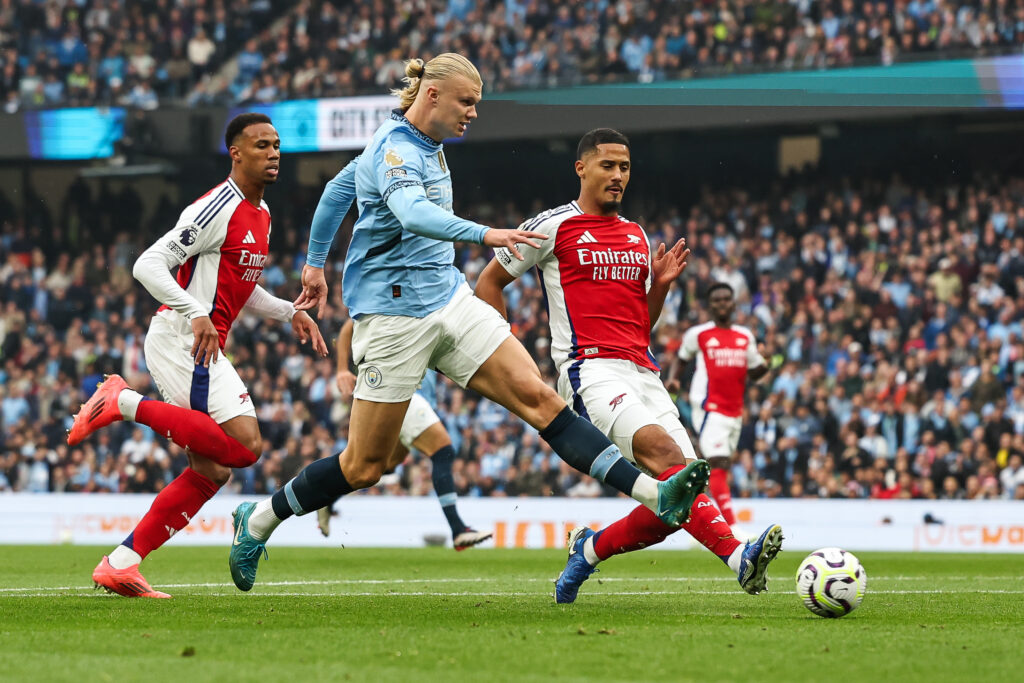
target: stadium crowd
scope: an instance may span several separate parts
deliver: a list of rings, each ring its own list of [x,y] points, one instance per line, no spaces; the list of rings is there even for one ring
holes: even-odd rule
[[[691,206],[665,206],[637,192],[629,201],[654,240],[671,242],[684,235],[692,248],[691,264],[669,296],[651,346],[663,368],[672,361],[685,327],[706,319],[701,300],[712,281],[729,281],[739,298],[739,322],[752,328],[773,371],[751,389],[733,479],[734,494],[743,497],[1024,499],[1024,220],[1024,178],[980,177],[957,187],[915,187],[899,179],[830,186],[819,178],[805,175],[756,197],[741,189],[705,190]],[[145,330],[156,305],[129,275],[134,259],[177,214],[166,200],[144,224],[153,226],[151,236],[119,232],[107,207],[142,206],[128,183],[115,201],[82,182],[73,187],[60,213],[30,202],[31,213],[16,215],[0,196],[0,284],[3,306],[0,317],[0,491],[155,492],[184,468],[185,453],[146,429],[121,422],[72,449],[63,440],[72,414],[106,372],[120,372],[135,387],[156,397],[141,350]],[[332,360],[318,360],[292,339],[286,325],[242,316],[227,347],[254,399],[264,439],[264,457],[252,468],[236,471],[232,486],[245,493],[272,491],[310,461],[344,447],[349,405],[338,396]],[[454,476],[462,496],[609,495],[600,485],[563,465],[533,431],[500,407],[442,381],[439,410],[458,451]],[[263,274],[263,285],[283,297],[294,297],[304,255],[305,231],[320,188],[308,187],[268,201],[276,207],[273,255]],[[514,331],[553,382],[543,296],[536,278],[528,274],[506,290]],[[429,460],[416,453],[369,493],[424,495],[430,491]],[[466,207],[461,213],[497,227],[512,227],[543,207],[510,204]],[[340,300],[340,271],[329,270],[332,300],[320,326],[331,341],[347,316]],[[456,262],[473,281],[489,258],[480,246],[459,248]],[[341,259],[346,229],[342,229],[334,253]],[[690,407],[683,395],[678,402],[687,423]]]
[[[401,79],[404,59],[455,50],[476,62],[488,91],[621,80],[651,81],[757,70],[792,70],[1017,51],[1024,45],[1024,3],[1019,0],[723,0],[717,3],[688,0],[590,0],[564,4],[537,0],[358,0],[338,4],[329,0],[259,0],[127,3],[123,0],[50,0],[0,0],[0,96],[8,113],[22,108],[111,103],[149,109],[169,101],[221,104],[271,102],[292,98],[378,94]],[[233,79],[212,78],[231,59]]]

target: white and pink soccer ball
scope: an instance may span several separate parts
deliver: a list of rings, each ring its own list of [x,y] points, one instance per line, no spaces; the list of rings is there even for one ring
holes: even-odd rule
[[[866,590],[866,573],[859,561],[853,554],[838,548],[832,547],[814,551],[802,561],[796,575],[796,589],[805,606],[816,615],[828,618],[838,618],[850,613],[861,604]]]

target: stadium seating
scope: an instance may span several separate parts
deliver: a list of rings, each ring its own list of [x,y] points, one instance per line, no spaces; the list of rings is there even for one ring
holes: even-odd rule
[[[692,265],[671,295],[655,335],[654,350],[663,367],[672,361],[683,328],[701,319],[700,297],[712,280],[727,279],[740,294],[740,321],[755,330],[774,372],[752,391],[733,482],[737,495],[759,497],[1024,498],[1024,336],[1019,302],[1024,291],[1024,179],[989,175],[952,187],[868,179],[836,185],[810,175],[765,191],[708,188],[693,205],[655,209],[638,218],[658,241],[691,236]],[[72,450],[63,443],[68,418],[106,372],[118,372],[155,397],[141,352],[144,331],[156,304],[129,276],[133,259],[156,236],[115,232],[104,207],[140,206],[129,184],[118,196],[94,195],[84,183],[72,188],[60,214],[39,203],[28,215],[15,215],[0,197],[0,289],[5,307],[0,313],[0,490],[57,491],[156,491],[185,466],[184,452],[134,425],[119,424]],[[336,394],[332,361],[315,359],[278,323],[244,319],[237,324],[228,350],[252,392],[265,441],[264,458],[253,468],[236,472],[234,487],[246,492],[272,491],[306,463],[345,445],[348,407]],[[461,495],[606,495],[599,485],[565,467],[530,429],[494,405],[445,382],[440,410],[458,453],[454,472]],[[303,257],[303,231],[321,188],[309,186],[275,205],[274,257],[264,273],[264,285],[282,297],[294,297]],[[542,293],[529,273],[507,290],[514,331],[553,382]],[[422,494],[430,491],[429,462],[417,455],[368,493]],[[476,205],[463,211],[499,227],[516,226],[528,207]],[[332,300],[322,325],[325,338],[334,339],[346,315],[340,300],[340,273],[331,271]],[[457,263],[473,280],[489,259],[482,247],[460,247]],[[174,212],[163,205],[153,217],[129,224],[170,225]],[[635,195],[636,205],[657,207],[656,198]],[[688,419],[685,397],[678,403]]]
[[[394,2],[358,0],[354,2],[259,0],[184,3],[156,2],[146,15],[139,4],[116,0],[42,4],[25,0],[15,0],[0,7],[0,96],[8,113],[24,108],[111,103],[150,109],[167,102],[231,104],[383,92],[402,77],[402,59],[453,50],[470,56],[479,67],[488,91],[622,80],[651,81],[761,70],[793,70],[979,55],[1019,50],[1024,41],[1024,9],[1019,2],[903,0],[889,2],[741,0],[717,3],[669,0],[640,3],[546,3],[535,0],[447,0],[396,6]]]

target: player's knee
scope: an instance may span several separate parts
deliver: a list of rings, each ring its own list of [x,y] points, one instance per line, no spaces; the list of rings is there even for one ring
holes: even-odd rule
[[[346,479],[354,489],[363,489],[375,485],[383,475],[387,464],[386,462],[371,461],[367,462],[350,463],[342,467]]]
[[[261,436],[258,433],[242,441],[242,444],[251,455],[252,459],[250,465],[256,463],[261,458],[263,441]]]
[[[213,482],[216,486],[221,487],[227,484],[231,476],[231,469],[222,465],[206,459],[196,459],[192,464],[192,468],[200,474]]]

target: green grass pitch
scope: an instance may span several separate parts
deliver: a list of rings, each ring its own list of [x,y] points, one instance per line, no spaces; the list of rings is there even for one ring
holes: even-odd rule
[[[518,681],[653,681],[1018,680],[1024,632],[1024,560],[1021,556],[857,553],[868,572],[868,594],[859,610],[839,620],[824,620],[807,612],[793,592],[793,577],[804,552],[784,552],[770,569],[769,594],[746,596],[721,563],[706,552],[642,552],[609,560],[585,585],[576,605],[554,605],[551,582],[563,565],[564,551],[418,549],[414,550],[272,548],[251,594],[236,591],[227,571],[227,548],[171,547],[154,553],[143,568],[151,584],[174,595],[172,600],[126,599],[91,590],[90,572],[105,548],[0,546],[0,680],[7,681],[317,681],[359,680]]]

